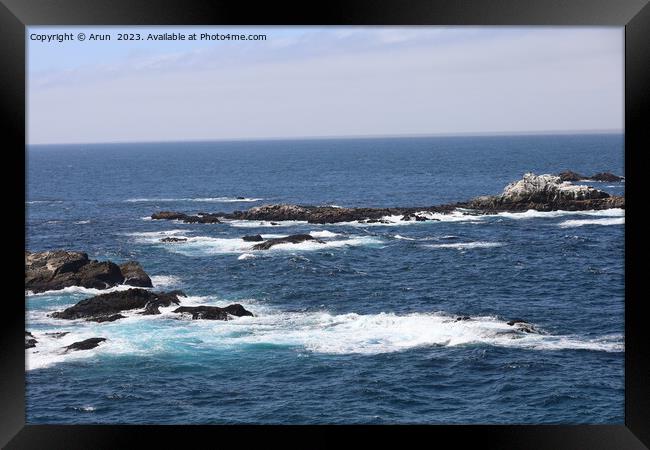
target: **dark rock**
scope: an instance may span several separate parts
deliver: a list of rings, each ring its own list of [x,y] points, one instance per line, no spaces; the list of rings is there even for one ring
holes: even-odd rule
[[[310,240],[313,240],[320,243],[324,243],[321,241],[316,239],[308,234],[299,234],[295,235],[291,235],[286,237],[270,239],[264,242],[257,244],[252,247],[253,250],[266,250],[271,248],[272,246],[285,243],[299,243]]]
[[[239,200],[244,200],[245,198],[246,197],[239,196],[235,198]]]
[[[598,173],[591,176],[589,179],[593,181],[608,182],[618,182],[624,180],[624,177],[618,176],[608,172],[601,172],[603,173]]]
[[[113,322],[117,320],[125,318],[126,317],[120,314],[112,314],[114,315],[102,316],[94,317],[87,319],[89,321],[101,323],[106,322]]]
[[[507,325],[516,327],[518,331],[522,331],[526,333],[539,333],[539,330],[538,330],[530,323],[522,319],[513,319],[509,321],[508,320]]]
[[[146,273],[138,262],[134,261],[129,261],[124,263],[119,266],[121,272],[124,279],[123,283],[131,286],[142,287],[153,287],[152,282],[150,278]]]
[[[346,208],[330,206],[305,206],[285,204],[264,205],[253,207],[246,211],[212,214],[211,216],[232,220],[268,221],[273,225],[279,225],[279,221],[304,221],[321,224],[347,222],[370,223],[388,223],[386,216],[401,216],[404,221],[423,221],[440,219],[428,219],[424,213],[448,214],[461,209],[473,210],[467,214],[495,214],[501,212],[521,212],[531,209],[539,211],[567,210],[572,211],[617,208],[625,208],[625,199],[621,196],[611,196],[606,192],[588,186],[574,185],[570,181],[583,181],[582,175],[567,171],[558,176],[550,175],[537,175],[530,173],[525,174],[522,179],[507,185],[502,194],[482,196],[463,202],[424,207],[366,208]],[[593,179],[614,180],[606,174],[596,174]],[[182,213],[165,212],[171,218]]]
[[[70,333],[68,332],[48,332],[50,333],[45,333],[46,335],[51,336],[58,339]]]
[[[38,342],[30,332],[25,331],[25,349],[32,348],[34,348]]]
[[[471,319],[470,316],[458,316],[456,319],[456,321],[466,321]]]
[[[151,215],[151,219],[154,220],[183,220],[188,216],[185,214],[176,212],[168,211],[159,211],[161,212],[154,213]]]
[[[124,283],[130,285],[151,287],[151,280],[138,263],[131,261],[119,266],[110,261],[89,260],[86,253],[60,250],[34,253],[25,251],[25,288],[34,292],[41,292],[49,290],[57,290],[72,286],[80,286],[88,288],[104,289]]]
[[[243,240],[247,242],[259,242],[264,240],[260,234],[256,234],[258,235],[251,235],[242,237]]]
[[[98,346],[101,342],[106,341],[106,338],[90,338],[85,340],[77,342],[65,347],[66,351],[75,350],[73,351],[93,349]]]
[[[144,308],[149,303],[159,306],[169,306],[172,304],[179,304],[178,294],[174,293],[165,293],[153,292],[142,289],[135,288],[124,291],[119,291],[103,294],[90,298],[82,300],[73,306],[59,312],[52,313],[50,317],[62,319],[96,318],[114,315],[122,311]]]
[[[229,320],[228,315],[240,317],[243,316],[254,316],[251,312],[247,310],[240,304],[233,304],[223,308],[212,306],[198,306],[194,307],[188,306],[176,308],[173,312],[176,313],[187,313],[191,314],[193,320],[203,319],[206,320]]]
[[[161,239],[161,242],[183,242],[187,241],[187,238],[168,237],[166,237]]]
[[[507,325],[512,326],[518,323],[522,323],[526,324],[530,323],[522,319],[516,318],[517,319],[513,319],[507,322]]]
[[[561,181],[577,182],[578,181],[584,180],[585,178],[584,176],[578,173],[571,171],[565,171],[558,174],[558,177],[559,175]]]

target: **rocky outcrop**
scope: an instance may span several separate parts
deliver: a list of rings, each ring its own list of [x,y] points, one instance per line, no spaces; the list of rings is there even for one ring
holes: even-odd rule
[[[38,342],[30,332],[25,331],[25,349],[32,348],[34,348]]]
[[[131,286],[142,287],[152,287],[152,282],[150,278],[146,273],[138,262],[134,261],[129,261],[119,266],[120,270],[124,279],[123,283]]]
[[[601,172],[603,173],[598,173],[591,176],[588,181],[614,182],[616,182],[624,180],[624,177],[618,176],[608,172]]]
[[[182,213],[167,211],[161,211],[151,215],[151,220],[178,220],[187,223],[221,223],[219,219],[220,214],[200,213],[193,215],[189,215]]]
[[[61,319],[83,319],[99,322],[113,321],[125,317],[118,314],[123,311],[138,309],[147,309],[151,310],[161,306],[168,306],[181,303],[178,297],[183,294],[177,291],[167,293],[153,292],[143,289],[134,288],[123,291],[111,292],[82,300],[73,306],[59,312],[52,313],[50,317]]]
[[[563,181],[575,182],[584,181],[616,182],[624,180],[624,177],[615,175],[609,172],[603,172],[597,173],[591,176],[585,176],[575,172],[571,171],[565,171],[558,174],[562,182]]]
[[[597,210],[613,208],[624,208],[624,197],[612,196],[605,192],[589,186],[575,185],[569,182],[563,182],[559,176],[549,175],[538,175],[527,173],[519,180],[508,185],[500,195],[479,197],[468,202],[463,206],[486,214],[504,211],[525,211],[531,209],[539,211],[566,210]]]
[[[234,316],[238,317],[247,316],[254,316],[251,312],[247,310],[240,304],[232,304],[224,308],[212,306],[183,306],[176,309],[172,312],[182,314],[191,314],[192,320],[197,320],[201,319],[206,320],[229,320],[229,316]]]
[[[152,287],[151,280],[138,263],[133,261],[125,263],[120,266],[110,261],[89,260],[87,253],[61,250],[42,252],[25,252],[25,289],[35,292],[41,292],[49,290],[57,290],[72,286],[80,286],[88,288],[104,289],[118,285],[125,284],[142,287]]]
[[[87,350],[95,348],[102,342],[106,341],[106,338],[90,338],[85,340],[77,342],[65,347],[67,353],[69,351]]]
[[[242,239],[243,241],[248,242],[260,242],[264,240],[261,235],[257,234],[258,235],[243,236]]]
[[[318,240],[308,234],[298,234],[296,235],[292,235],[280,238],[269,239],[261,243],[257,244],[252,247],[253,250],[267,250],[274,246],[279,244],[290,243],[294,244],[299,243],[306,241],[314,241],[319,243],[323,243],[323,241]]]
[[[281,221],[302,221],[321,224],[348,222],[369,223],[391,223],[386,217],[393,216],[401,216],[401,221],[421,221],[438,220],[433,214],[446,214],[465,209],[464,214],[493,214],[506,211],[519,212],[531,209],[541,211],[564,210],[595,210],[626,207],[624,196],[614,196],[593,187],[572,184],[572,181],[585,181],[580,174],[573,172],[564,172],[558,176],[552,175],[537,175],[530,173],[525,174],[522,179],[507,185],[502,194],[477,197],[469,201],[426,207],[364,208],[347,208],[331,206],[307,206],[284,204],[264,205],[251,208],[246,211],[235,211],[231,213],[216,213],[211,215],[226,220],[266,221],[275,224]],[[602,173],[593,175],[592,180],[623,179],[612,174]],[[164,212],[153,214],[152,218],[176,218],[183,213]]]

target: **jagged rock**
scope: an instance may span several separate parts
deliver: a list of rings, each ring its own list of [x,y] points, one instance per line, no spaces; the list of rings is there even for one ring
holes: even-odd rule
[[[65,347],[66,351],[72,351],[85,350],[92,349],[98,346],[101,342],[106,341],[106,338],[90,338],[85,340],[77,342]]]
[[[456,316],[456,321],[466,321],[471,319],[470,316],[458,316],[457,318]]]
[[[124,279],[123,283],[133,286],[140,287],[153,287],[152,282],[150,278],[146,273],[138,262],[134,261],[129,261],[124,263],[119,266],[121,272]]]
[[[49,290],[57,290],[72,286],[80,286],[88,288],[104,289],[121,284],[125,284],[146,287],[152,287],[151,280],[138,263],[131,261],[119,266],[110,261],[89,260],[88,254],[81,252],[57,250],[42,252],[25,252],[25,288],[34,292],[41,292]]]
[[[276,245],[286,243],[293,243],[293,244],[311,240],[321,243],[323,243],[323,241],[318,240],[308,234],[298,234],[296,235],[291,235],[286,237],[270,239],[264,242],[257,244],[252,247],[253,250],[267,250]]]
[[[251,312],[247,310],[240,304],[233,304],[223,308],[212,306],[185,306],[177,308],[172,312],[177,313],[186,313],[191,314],[193,320],[203,319],[206,320],[229,320],[229,315],[238,317],[247,316],[254,316]]]
[[[254,235],[246,236],[242,237],[243,240],[247,242],[259,242],[264,240],[260,234],[256,234],[258,235]]]
[[[34,348],[38,342],[30,332],[25,331],[25,349],[32,348]]]
[[[587,186],[574,185],[569,182],[562,182],[559,176],[547,175],[536,175],[528,172],[521,180],[508,184],[501,195],[477,197],[466,204],[469,208],[488,214],[503,211],[524,211],[530,209],[541,211],[564,210],[581,210],[619,208],[624,208],[624,197],[611,196],[606,192]]]
[[[169,306],[172,304],[179,304],[178,292],[167,293],[153,292],[142,289],[135,288],[124,291],[111,292],[82,300],[73,306],[59,312],[52,313],[50,317],[62,319],[78,319],[82,318],[91,319],[95,321],[107,321],[109,317],[123,311],[144,308],[150,303],[159,306]],[[105,317],[107,319],[99,319]]]

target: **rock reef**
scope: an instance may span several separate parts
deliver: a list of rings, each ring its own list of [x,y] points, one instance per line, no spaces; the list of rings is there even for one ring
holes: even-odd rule
[[[77,342],[65,347],[66,351],[70,351],[87,350],[92,349],[98,346],[102,342],[106,341],[106,338],[90,338],[85,340]]]
[[[62,311],[58,311],[49,315],[54,318],[70,320],[79,319],[100,323],[113,321],[125,318],[120,312],[132,310],[142,310],[137,313],[144,315],[154,315],[161,314],[159,308],[175,305],[180,305],[180,297],[187,297],[182,291],[154,292],[143,289],[135,288],[122,291],[110,292],[79,301],[78,303]],[[191,313],[193,319],[224,320],[229,320],[229,316],[254,316],[240,304],[233,304],[226,307],[204,306],[181,306],[172,312],[177,313]],[[28,337],[26,332],[26,349]]]
[[[621,181],[625,179],[624,177],[613,174],[609,172],[603,172],[597,173],[591,176],[585,176],[575,172],[571,171],[565,171],[558,174],[562,182],[563,181],[575,182],[584,181],[613,182],[617,182]]]
[[[306,241],[313,241],[319,243],[323,243],[323,241],[316,239],[308,234],[297,234],[284,237],[278,238],[269,239],[265,241],[255,245],[251,248],[254,250],[267,250],[274,246],[279,244],[290,243],[294,244],[299,243]]]
[[[419,221],[440,220],[434,215],[447,214],[460,210],[465,214],[495,214],[501,212],[522,212],[531,209],[539,211],[568,210],[572,211],[587,210],[597,210],[626,207],[624,196],[615,196],[593,187],[573,184],[572,181],[584,181],[583,175],[568,171],[557,175],[527,173],[519,180],[509,184],[501,194],[482,196],[464,202],[422,207],[371,208],[348,208],[329,206],[311,206],[284,204],[263,205],[251,208],[246,211],[235,211],[231,213],[199,213],[196,217],[180,213],[165,211],[152,214],[152,219],[169,219],[182,220],[207,217],[215,220],[211,223],[227,220],[267,221],[273,224],[282,221],[303,221],[320,224],[348,222],[371,223],[390,223],[386,218],[398,218],[402,221]],[[604,172],[592,176],[587,180],[598,181],[611,181],[624,179],[610,173]]]
[[[183,294],[177,291],[167,293],[157,292],[153,292],[143,289],[135,288],[122,291],[110,292],[79,301],[78,303],[62,311],[52,313],[50,317],[61,319],[66,319],[70,320],[83,318],[91,321],[100,322],[113,321],[125,317],[118,314],[123,311],[148,308],[151,310],[163,306],[168,306],[180,303],[179,297]]]
[[[104,289],[123,284],[141,287],[152,287],[151,279],[137,262],[131,261],[118,265],[110,261],[89,260],[87,253],[61,250],[56,251],[34,252],[25,251],[25,289],[36,293],[51,290],[57,290],[72,286],[79,286],[89,288]]]
[[[240,304],[233,304],[226,307],[204,306],[186,306],[177,308],[172,312],[182,314],[191,314],[193,320],[203,319],[206,320],[229,320],[229,315],[238,317],[247,316],[254,316],[251,312],[247,310]]]

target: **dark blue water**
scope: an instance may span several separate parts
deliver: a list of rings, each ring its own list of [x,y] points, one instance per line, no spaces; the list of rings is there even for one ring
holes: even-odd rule
[[[158,289],[183,289],[189,296],[183,303],[223,305],[237,301],[257,315],[225,322],[179,320],[170,310],[159,316],[135,316],[105,324],[51,319],[46,315],[94,294],[93,290],[77,289],[27,296],[27,326],[40,343],[27,354],[27,421],[38,423],[623,423],[624,373],[624,211],[529,213],[472,218],[458,214],[433,222],[381,225],[284,223],[277,227],[266,223],[190,224],[145,219],[159,209],[195,212],[230,211],[267,203],[331,204],[343,206],[426,206],[497,193],[526,172],[553,173],[568,169],[587,174],[604,171],[623,173],[623,137],[619,135],[473,137],[49,146],[28,148],[27,248],[33,251],[61,248],[86,251],[93,259],[139,260]],[[326,243],[291,244],[265,252],[253,250],[239,238],[246,234],[282,235],[309,231]],[[87,337],[105,337],[109,340],[93,351],[63,354],[60,347]],[[544,334],[515,333],[505,321],[524,317]],[[624,193],[624,183],[593,183],[611,193]],[[166,235],[189,239],[176,245],[159,242]],[[59,339],[44,334],[55,331],[71,332]],[[470,315],[474,320],[455,323],[456,315]]]

